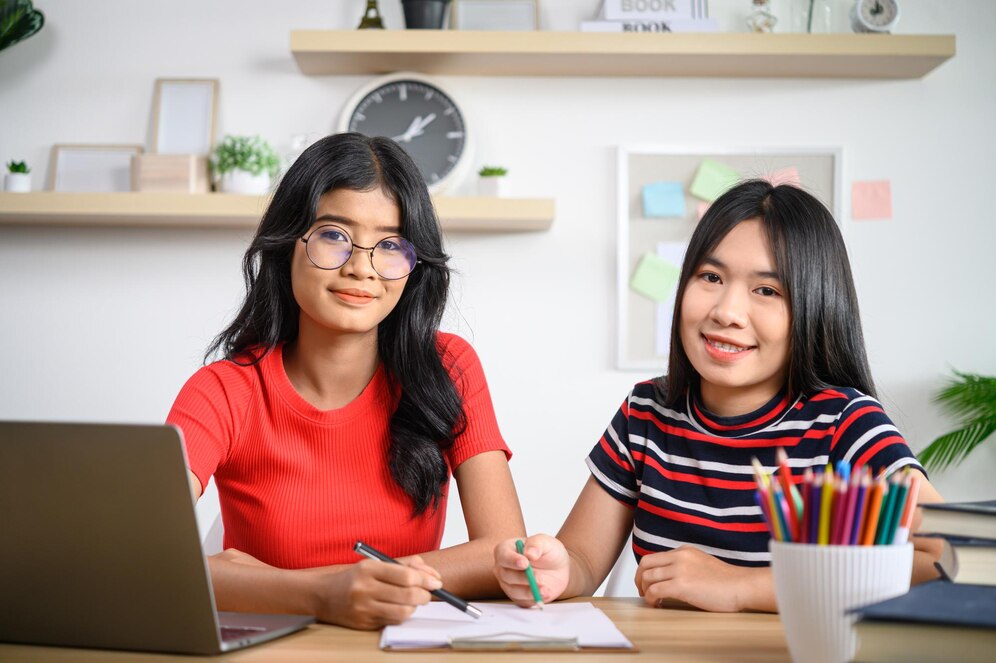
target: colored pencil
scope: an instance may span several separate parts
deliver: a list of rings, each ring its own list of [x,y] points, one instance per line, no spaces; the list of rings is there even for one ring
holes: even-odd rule
[[[810,487],[814,479],[814,475],[811,468],[806,468],[803,475],[803,479],[800,490],[801,494],[803,508],[801,513],[799,525],[801,543],[810,543],[812,542],[809,536],[809,528],[808,524],[812,508],[812,503]]]
[[[762,494],[761,489],[757,489],[754,494],[756,502],[762,513],[762,518],[767,526],[770,533],[773,539],[777,539],[770,514],[767,509],[767,498]]]
[[[920,483],[920,477],[919,473],[912,473],[910,479],[910,487],[907,494],[906,503],[902,514],[894,543],[906,543],[909,539],[912,528],[912,524],[917,506],[917,502]]]
[[[813,483],[810,487],[812,508],[811,511],[811,518],[809,524],[809,542],[813,544],[818,544],[818,535],[821,507],[822,489],[824,478],[822,471],[815,475]]]
[[[860,473],[854,472],[849,478],[845,503],[840,529],[836,543],[840,545],[846,545],[850,544],[851,538],[851,532],[853,528],[854,514],[859,490],[860,480]]]
[[[889,527],[892,521],[899,491],[898,479],[898,475],[894,474],[887,481],[888,490],[884,498],[878,526],[875,537],[875,544],[881,545],[891,541],[895,532],[889,532]]]
[[[829,543],[830,521],[834,487],[834,473],[831,465],[828,463],[825,470],[821,498],[817,543],[821,545],[826,545]]]
[[[885,491],[887,487],[884,477],[881,475],[875,479],[870,498],[869,497],[865,521],[863,528],[860,545],[866,546],[875,544],[874,543]]]
[[[870,479],[867,472],[860,473],[858,492],[855,499],[855,511],[850,534],[849,545],[859,545],[864,523],[866,517],[871,487]]]
[[[799,529],[798,524],[801,519],[802,505],[802,501],[798,491],[792,480],[792,473],[789,464],[788,456],[784,449],[780,447],[776,450],[776,456],[779,467],[779,477],[790,509],[789,513],[796,524],[795,528],[797,535]]]

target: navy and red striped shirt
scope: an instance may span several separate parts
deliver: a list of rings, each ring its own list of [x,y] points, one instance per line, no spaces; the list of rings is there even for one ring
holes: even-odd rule
[[[770,563],[768,548],[769,535],[754,497],[755,483],[751,458],[756,456],[769,473],[776,469],[776,448],[785,448],[794,478],[799,481],[806,468],[818,469],[845,459],[852,467],[870,466],[875,472],[884,467],[889,474],[907,465],[922,470],[910,448],[876,399],[851,388],[834,388],[791,400],[782,392],[755,412],[733,417],[720,417],[707,412],[694,394],[687,395],[682,409],[665,408],[655,396],[652,381],[637,383],[586,460],[595,479],[611,496],[634,508],[633,549],[638,560],[644,555],[690,544],[729,563],[745,566],[764,566]]]

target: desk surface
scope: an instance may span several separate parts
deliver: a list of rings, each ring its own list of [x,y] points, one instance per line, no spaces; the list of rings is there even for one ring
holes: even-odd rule
[[[511,662],[513,656],[538,661],[562,661],[575,658],[582,663],[623,663],[666,660],[672,663],[712,661],[790,661],[781,623],[776,614],[721,614],[684,610],[650,609],[639,598],[593,598],[580,601],[590,601],[605,612],[640,650],[636,653],[445,653],[385,652],[378,649],[379,632],[366,632],[325,625],[314,625],[306,630],[269,643],[213,658],[0,644],[0,661],[78,663],[101,661],[112,663],[128,661],[193,663],[206,660],[270,663],[311,663],[339,661],[355,663],[426,663],[432,660],[442,663],[465,661],[474,663]]]

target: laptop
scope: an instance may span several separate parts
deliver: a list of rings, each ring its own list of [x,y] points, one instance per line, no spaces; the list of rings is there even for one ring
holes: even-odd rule
[[[315,620],[308,616],[217,612],[197,526],[180,431],[172,426],[62,423],[0,422],[0,616],[0,642],[209,655],[240,649],[298,631]]]

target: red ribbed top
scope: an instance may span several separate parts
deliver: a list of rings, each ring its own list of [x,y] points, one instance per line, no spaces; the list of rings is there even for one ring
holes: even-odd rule
[[[225,529],[224,546],[237,548],[279,568],[306,568],[358,561],[352,547],[358,539],[396,557],[438,549],[445,521],[446,489],[437,509],[412,519],[412,501],[391,477],[387,462],[390,416],[396,406],[382,366],[359,396],[343,408],[326,411],[317,409],[298,394],[284,371],[281,345],[254,366],[240,366],[228,361],[214,362],[195,373],[181,390],[166,420],[183,431],[190,467],[204,486],[213,474],[217,485]],[[461,394],[468,428],[443,455],[451,470],[478,453],[498,449],[511,456],[498,428],[485,377],[477,355],[466,340],[440,332],[437,340],[443,361]]]

